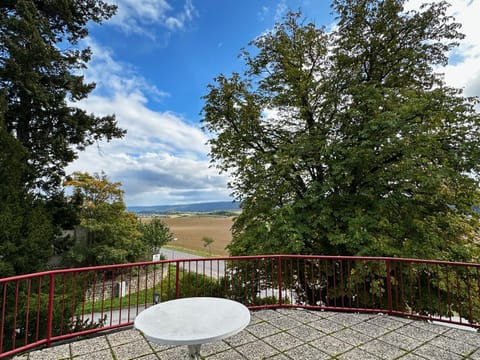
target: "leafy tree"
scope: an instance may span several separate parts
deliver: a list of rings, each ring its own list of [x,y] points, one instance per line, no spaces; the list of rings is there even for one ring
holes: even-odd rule
[[[126,211],[126,207],[123,198],[123,190],[120,189],[121,182],[112,183],[104,173],[91,175],[87,173],[76,172],[63,185],[73,187],[72,201],[77,202],[81,199],[81,224],[87,231],[87,237],[86,242],[79,241],[68,253],[66,257],[73,265],[88,266],[132,262],[137,260],[145,253],[145,246],[141,239],[141,235],[137,227],[137,218],[135,214]]]
[[[202,239],[202,240],[204,247],[208,247],[210,255],[211,255],[211,245],[214,241],[214,239],[210,237],[204,236]]]
[[[301,13],[289,13],[283,22],[251,42],[252,51],[242,50],[246,70],[243,74],[219,75],[208,89],[203,110],[204,129],[216,135],[210,141],[212,158],[219,170],[232,172],[230,187],[242,205],[242,212],[235,221],[230,252],[235,255],[246,254],[285,253],[394,256],[470,261],[478,258],[478,245],[472,241],[477,233],[479,216],[473,209],[479,200],[480,118],[474,107],[478,99],[464,97],[461,91],[447,86],[434,68],[447,62],[446,54],[460,41],[459,25],[446,15],[447,3],[442,1],[423,6],[419,11],[404,12],[403,0],[334,0],[332,6],[337,15],[338,27],[330,33],[302,20]]]
[[[152,254],[158,252],[161,247],[174,239],[173,235],[168,227],[160,218],[154,217],[150,222],[146,223],[139,223],[139,229],[142,234],[142,240],[144,244],[148,247]]]

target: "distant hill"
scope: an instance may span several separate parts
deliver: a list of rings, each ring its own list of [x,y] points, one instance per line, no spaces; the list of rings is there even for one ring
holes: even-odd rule
[[[169,205],[147,206],[133,206],[127,207],[127,210],[139,214],[167,214],[189,212],[200,213],[219,212],[232,211],[236,211],[240,209],[240,204],[236,202],[231,202],[228,201],[224,202],[213,202],[199,203],[189,204]]]

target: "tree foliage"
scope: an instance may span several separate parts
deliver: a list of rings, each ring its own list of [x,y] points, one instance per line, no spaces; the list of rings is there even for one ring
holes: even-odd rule
[[[16,141],[1,125],[2,120],[0,116],[0,180],[0,227],[0,278],[38,271],[44,267],[48,259],[53,254],[50,246],[44,244],[50,244],[55,235],[55,229],[52,224],[51,215],[42,202],[34,199],[23,189],[21,179],[24,153]]]
[[[92,83],[85,83],[81,73],[92,55],[89,48],[82,48],[80,41],[88,35],[87,24],[91,21],[99,23],[110,18],[114,13],[116,8],[100,0],[88,1],[69,0],[65,1],[8,0],[0,2],[0,91],[7,105],[2,109],[5,129],[21,144],[25,152],[25,165],[23,180],[29,190],[39,190],[44,193],[54,192],[61,184],[61,180],[64,175],[64,167],[76,158],[76,151],[103,138],[110,139],[123,136],[124,131],[118,128],[114,116],[98,117],[72,105],[86,97],[96,86]]]
[[[166,244],[174,239],[174,237],[167,225],[158,217],[154,217],[150,222],[146,223],[139,222],[139,229],[142,234],[142,240],[144,244],[149,250],[153,254],[158,252],[162,246]]]
[[[65,181],[64,185],[73,187],[72,202],[80,204],[81,226],[87,230],[87,238],[83,241],[78,242],[67,254],[67,258],[72,265],[83,266],[89,266],[124,263],[136,261],[145,253],[145,246],[141,239],[141,235],[137,227],[137,218],[135,214],[126,211],[126,207],[123,198],[123,190],[120,189],[121,182],[111,183],[105,174],[93,174],[75,172],[69,180]]]
[[[404,12],[404,0],[335,0],[332,5],[339,25],[330,33],[302,20],[302,14],[291,12],[269,32],[250,42],[251,50],[243,50],[242,56],[247,68],[243,74],[219,75],[208,89],[203,110],[203,128],[215,135],[210,142],[212,160],[220,171],[230,171],[233,179],[229,185],[242,205],[242,212],[233,225],[234,238],[229,248],[232,254],[298,253],[315,254],[396,256],[470,261],[478,257],[478,246],[473,240],[478,233],[478,215],[473,209],[479,200],[480,116],[474,109],[478,99],[464,97],[462,91],[448,86],[434,68],[447,63],[447,54],[462,38],[458,24],[446,14],[448,4],[444,1],[425,5],[418,11]]]

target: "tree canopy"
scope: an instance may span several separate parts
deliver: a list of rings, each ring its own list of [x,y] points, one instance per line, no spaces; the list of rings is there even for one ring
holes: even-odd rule
[[[72,202],[80,205],[80,225],[88,231],[85,241],[78,241],[65,256],[72,266],[89,266],[124,263],[138,261],[145,253],[146,247],[141,238],[141,234],[137,226],[137,218],[135,214],[126,211],[126,207],[123,198],[123,190],[120,189],[121,182],[112,183],[105,174],[92,174],[76,172],[63,184],[68,187],[73,187]]]
[[[470,261],[478,256],[478,214],[473,209],[479,202],[480,117],[475,108],[478,99],[465,97],[461,90],[448,87],[435,67],[448,63],[447,53],[462,39],[459,25],[445,13],[449,5],[443,1],[425,5],[418,11],[404,11],[404,0],[334,0],[332,6],[339,24],[330,32],[304,20],[300,12],[291,12],[270,31],[253,40],[241,54],[246,66],[245,73],[220,74],[208,88],[202,113],[204,129],[214,135],[210,141],[212,161],[220,171],[232,173],[230,185],[243,210],[234,223],[234,237],[230,247],[231,254],[299,253],[312,254],[398,256]]]
[[[144,244],[148,249],[150,255],[159,253],[161,247],[165,245],[169,242],[174,240],[174,237],[167,225],[159,217],[155,217],[148,222],[139,222],[139,229],[142,234],[142,240]]]

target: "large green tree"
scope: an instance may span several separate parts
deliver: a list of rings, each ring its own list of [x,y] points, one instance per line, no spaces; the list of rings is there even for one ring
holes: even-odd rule
[[[478,215],[473,209],[479,202],[480,116],[475,110],[477,99],[464,97],[461,91],[447,86],[435,67],[447,63],[447,54],[462,38],[458,24],[446,14],[447,2],[437,2],[424,6],[418,11],[404,12],[403,0],[334,0],[332,6],[339,24],[332,32],[303,21],[301,13],[290,13],[269,32],[256,38],[242,54],[247,69],[243,74],[219,75],[204,98],[203,127],[214,136],[210,140],[212,160],[220,170],[231,173],[231,187],[242,206],[242,212],[233,224],[234,237],[230,247],[231,254],[279,253],[398,256],[470,261],[477,258]]]

